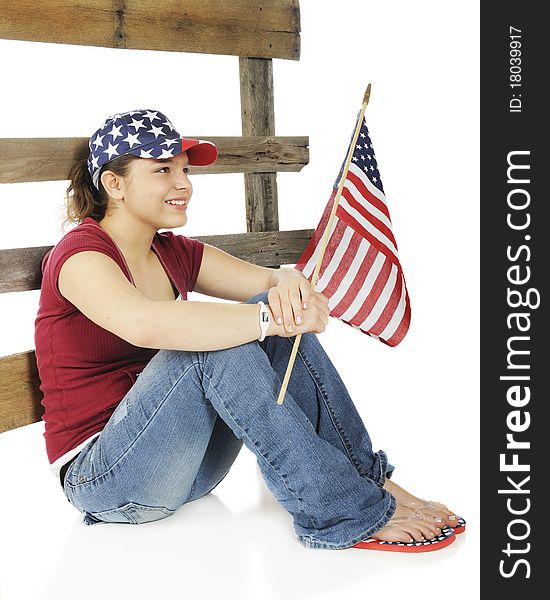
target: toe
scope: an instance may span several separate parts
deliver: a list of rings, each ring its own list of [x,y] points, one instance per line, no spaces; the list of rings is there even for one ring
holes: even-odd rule
[[[420,528],[423,534],[426,539],[432,539],[438,535],[437,530],[436,528],[428,525],[424,525]]]
[[[420,506],[419,509],[423,514],[429,514],[437,518],[442,518],[444,524],[452,527],[456,527],[458,520],[458,516],[452,511],[448,509],[445,505],[438,502],[426,501],[424,505]]]
[[[414,541],[421,542],[426,540],[424,539],[426,539],[421,527],[417,526],[409,525],[405,527],[404,528],[405,531],[410,534]]]

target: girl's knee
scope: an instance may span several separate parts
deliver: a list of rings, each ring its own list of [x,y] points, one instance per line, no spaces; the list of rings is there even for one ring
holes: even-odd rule
[[[247,303],[257,303],[260,301],[264,301],[262,302],[267,303],[268,297],[268,290],[265,290],[253,296],[244,302]]]

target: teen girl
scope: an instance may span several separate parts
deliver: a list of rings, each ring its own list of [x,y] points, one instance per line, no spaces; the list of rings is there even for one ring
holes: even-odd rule
[[[243,444],[255,454],[266,485],[293,518],[298,541],[310,548],[438,549],[453,541],[459,518],[444,506],[418,499],[389,480],[393,469],[383,451],[373,452],[370,437],[342,381],[315,334],[325,331],[330,311],[327,298],[311,288],[310,282],[298,270],[263,268],[238,259],[210,245],[164,230],[185,226],[192,190],[187,166],[211,164],[218,154],[211,142],[183,138],[160,111],[138,110],[109,117],[90,139],[88,160],[75,164],[69,178],[67,219],[76,224],[44,258],[40,304],[36,322],[36,355],[44,400],[45,439],[49,460],[69,502],[84,514],[84,523],[144,523],[170,516],[181,506],[211,492],[227,474]],[[303,334],[284,404],[276,403],[293,344],[293,335]],[[236,302],[226,303],[187,301],[187,293],[192,291]]]

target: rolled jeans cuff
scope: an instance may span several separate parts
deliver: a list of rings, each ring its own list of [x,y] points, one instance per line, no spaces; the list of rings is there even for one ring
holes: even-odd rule
[[[372,468],[372,473],[371,478],[378,486],[382,488],[385,482],[386,478],[390,479],[395,467],[388,462],[387,454],[382,450],[380,450],[374,454],[375,458]]]

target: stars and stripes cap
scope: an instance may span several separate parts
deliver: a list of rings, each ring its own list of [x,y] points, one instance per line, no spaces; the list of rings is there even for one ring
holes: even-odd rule
[[[146,109],[142,109],[122,113],[118,113],[106,119],[102,126],[89,139],[89,155],[87,165],[95,187],[99,190],[99,176],[102,166],[120,156],[129,154],[143,158],[163,159],[172,157],[182,152],[187,151],[190,165],[203,166],[210,164],[216,160],[218,153],[217,148],[212,142],[182,137],[162,112]]]

